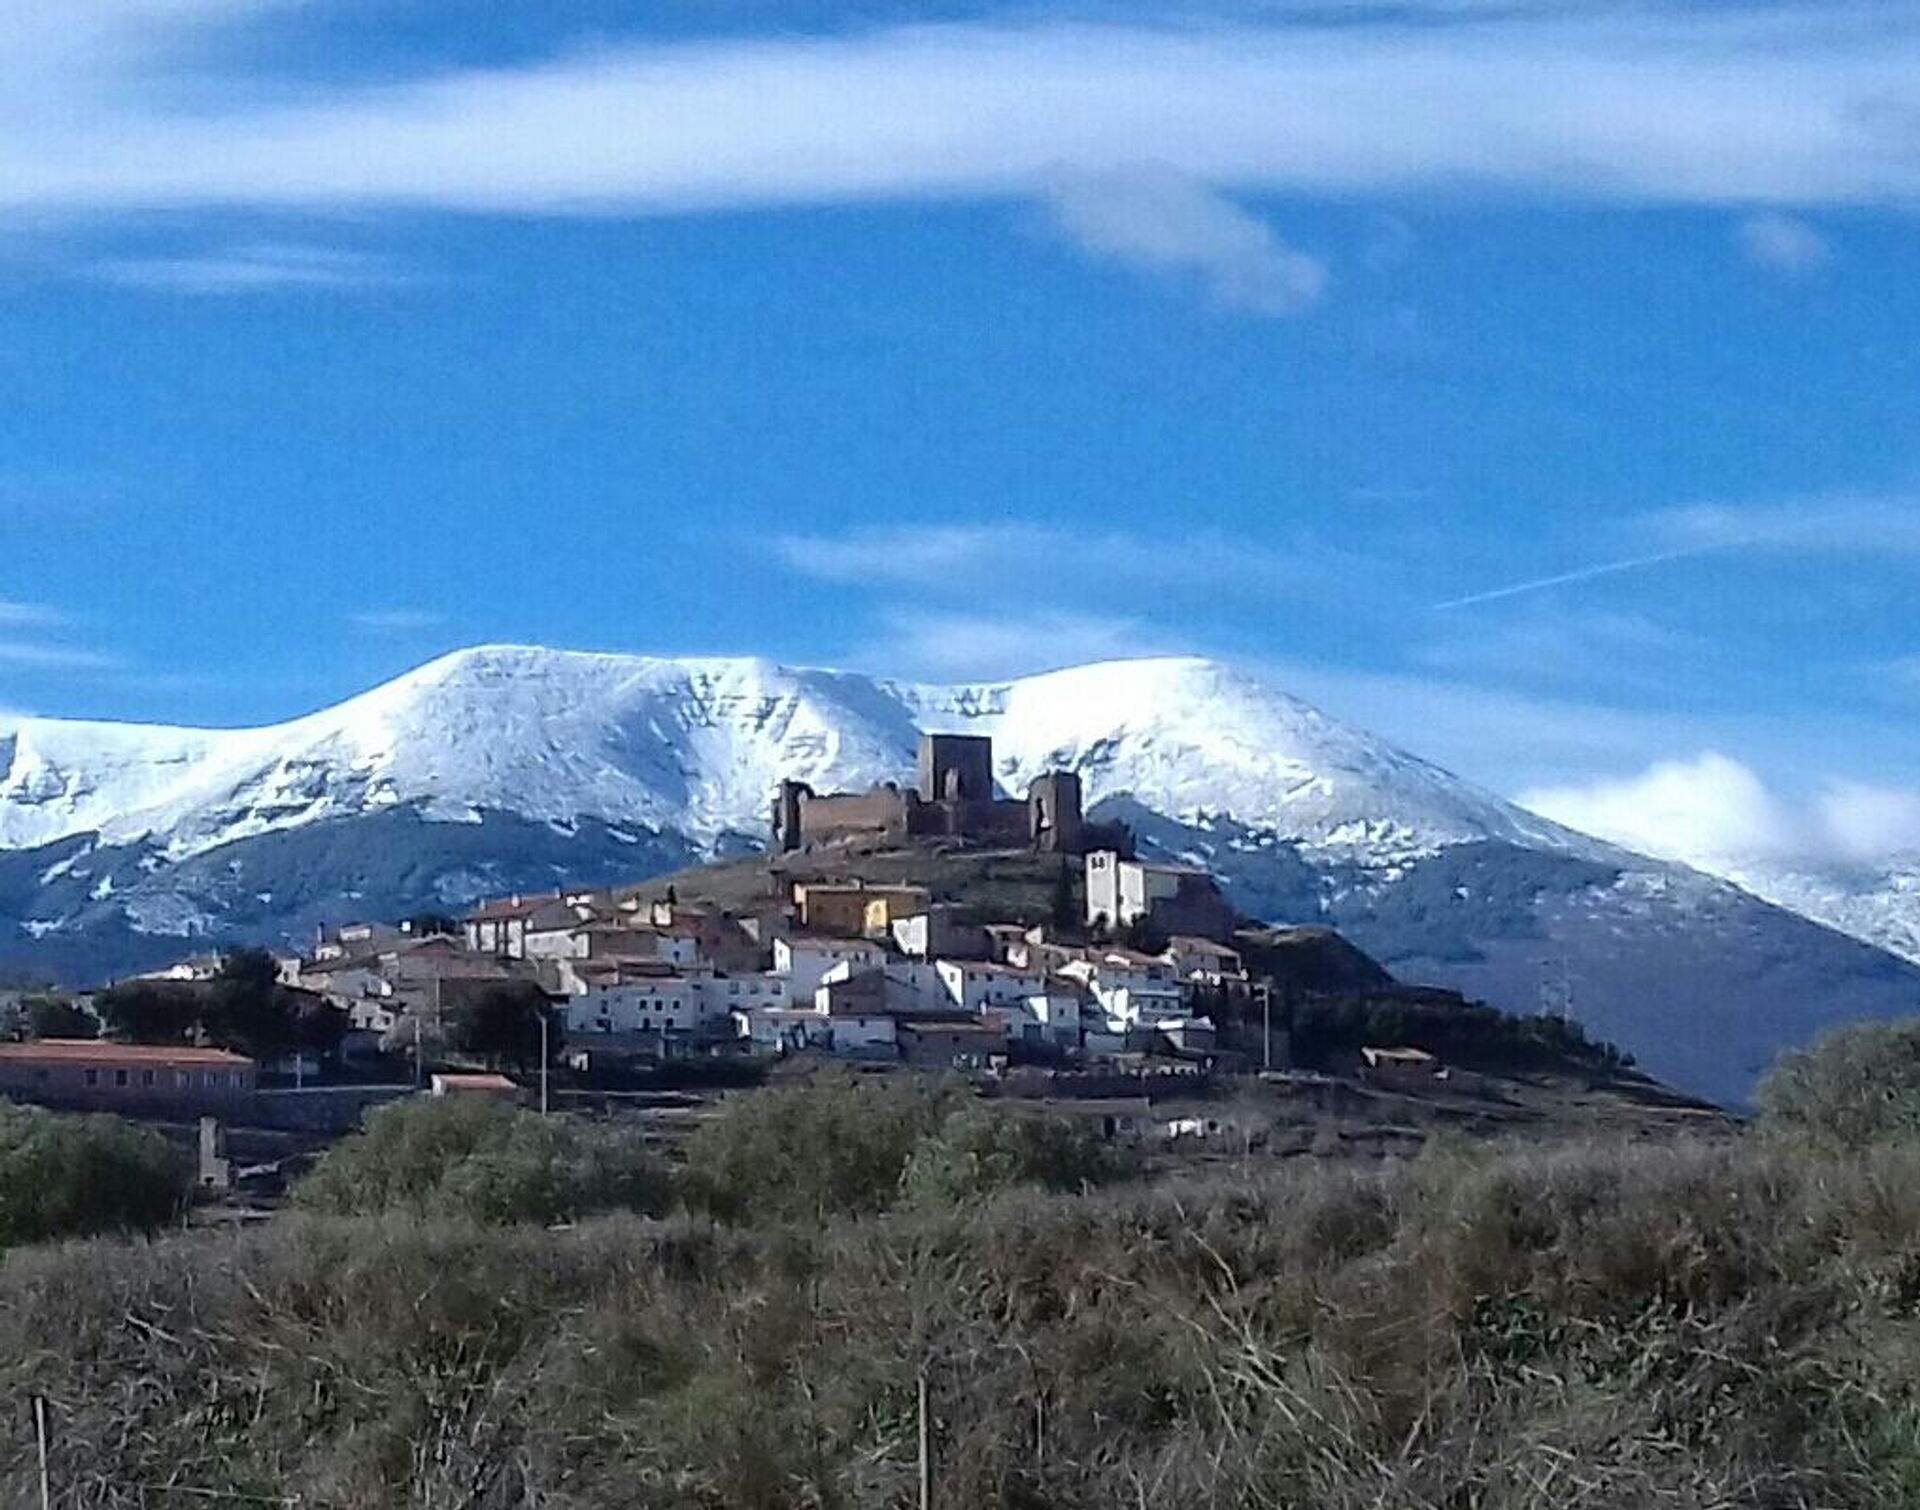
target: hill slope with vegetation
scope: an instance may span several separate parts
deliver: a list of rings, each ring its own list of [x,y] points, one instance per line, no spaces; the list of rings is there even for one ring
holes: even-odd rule
[[[104,1507],[249,1497],[328,1510],[819,1506],[878,1510],[915,1500],[922,1391],[934,1504],[1082,1510],[1127,1505],[1417,1510],[1744,1506],[1896,1510],[1920,1494],[1920,1149],[1911,1132],[1920,1075],[1884,1075],[1872,1089],[1908,1110],[1863,1118],[1841,1089],[1853,1041],[1785,1068],[1767,1124],[1740,1137],[1522,1148],[1441,1141],[1420,1158],[1362,1165],[1252,1157],[1205,1174],[1158,1175],[927,1082],[831,1081],[739,1098],[695,1139],[667,1184],[587,1128],[549,1132],[554,1179],[527,1179],[506,1108],[411,1107],[328,1155],[301,1210],[249,1231],[19,1249],[0,1263],[0,1389],[48,1399],[57,1502]],[[26,1412],[0,1417],[0,1492],[29,1504],[37,1474]],[[407,1179],[360,1179],[400,1157]]]

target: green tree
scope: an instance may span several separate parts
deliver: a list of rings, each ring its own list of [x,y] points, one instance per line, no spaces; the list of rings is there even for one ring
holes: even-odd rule
[[[61,1115],[34,1108],[0,1107],[0,1247],[110,1231],[150,1231],[176,1220],[191,1198],[192,1169],[184,1153],[159,1134],[114,1117]]]
[[[213,1043],[266,1060],[282,1056],[295,1046],[296,1007],[291,994],[280,983],[277,963],[268,952],[258,949],[240,949],[226,955],[216,976],[202,994],[201,1025],[204,1036]]]
[[[129,1042],[160,1044],[184,1042],[191,1038],[200,1021],[202,1008],[198,990],[182,982],[133,980],[117,984],[96,996],[94,1006],[113,1037]]]
[[[701,1124],[687,1142],[684,1178],[689,1201],[731,1221],[762,1217],[819,1221],[838,1213],[862,1214],[884,1210],[898,1197],[903,1173],[920,1140],[938,1129],[968,1093],[956,1083],[922,1077],[861,1078],[836,1069],[818,1076],[811,1084],[771,1088],[729,1098],[718,1113]]]
[[[1166,946],[1166,940],[1152,924],[1148,915],[1142,912],[1128,923],[1124,932],[1125,947],[1143,954],[1159,954]]]
[[[905,1199],[918,1206],[955,1205],[1015,1186],[1029,1185],[1057,1192],[1074,1192],[1108,1181],[1122,1172],[1124,1165],[1085,1122],[1065,1117],[973,1105],[954,1111],[934,1134],[919,1142],[904,1170],[901,1187]]]
[[[1055,877],[1050,910],[1052,927],[1061,935],[1071,935],[1078,931],[1081,921],[1071,869],[1067,861],[1062,860]]]
[[[53,994],[43,994],[27,998],[22,1004],[24,1030],[34,1039],[58,1038],[67,1039],[77,1038],[90,1039],[99,1036],[100,1020],[68,998]]]
[[[620,1208],[654,1215],[665,1209],[669,1193],[668,1174],[637,1134],[564,1116],[547,1117],[482,1098],[412,1097],[369,1113],[362,1130],[334,1145],[294,1190],[296,1203],[307,1209],[342,1215],[403,1211],[432,1215],[457,1215],[491,1223],[547,1223]]]
[[[450,1037],[455,1048],[464,1053],[477,1056],[496,1066],[509,1066],[520,1072],[541,1064],[542,1020],[546,1020],[546,1040],[549,1053],[557,1053],[561,1042],[561,1027],[549,996],[533,982],[508,982],[484,988],[450,1014]]]
[[[1911,1139],[1920,1134],[1920,1018],[1852,1023],[1826,1032],[1806,1048],[1783,1053],[1757,1086],[1756,1100],[1763,1128],[1807,1136],[1853,1148]]]

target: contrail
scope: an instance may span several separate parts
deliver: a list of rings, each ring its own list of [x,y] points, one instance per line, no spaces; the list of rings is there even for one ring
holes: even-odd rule
[[[1597,564],[1550,576],[1507,585],[1434,604],[1433,611],[1445,611],[1525,594],[1556,586],[1627,572],[1702,555],[1722,547],[1726,541]]]

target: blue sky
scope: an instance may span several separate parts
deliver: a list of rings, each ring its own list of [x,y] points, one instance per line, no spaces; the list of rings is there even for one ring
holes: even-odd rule
[[[1863,857],[1920,844],[1920,441],[1920,20],[1896,6],[1527,4],[922,5],[742,0],[516,6],[328,0],[80,0],[30,9],[0,47],[0,707],[45,714],[224,723],[275,720],[336,699],[452,646],[495,639],[658,652],[747,652],[929,677],[993,676],[1093,657],[1192,650],[1263,665],[1304,695],[1493,785],[1602,828],[1637,810],[1697,826],[1696,844]]]

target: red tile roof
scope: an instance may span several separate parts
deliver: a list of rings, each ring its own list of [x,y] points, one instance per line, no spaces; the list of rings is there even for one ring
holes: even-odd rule
[[[561,899],[558,893],[548,893],[543,895],[512,897],[489,901],[478,907],[467,915],[469,922],[508,920],[526,916]]]
[[[105,1040],[73,1039],[46,1039],[28,1042],[0,1044],[0,1062],[81,1063],[136,1066],[195,1066],[252,1067],[252,1059],[225,1050],[201,1047],[123,1044]]]

